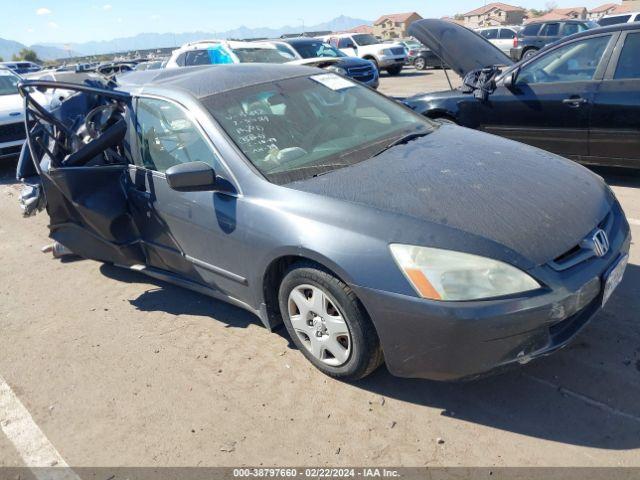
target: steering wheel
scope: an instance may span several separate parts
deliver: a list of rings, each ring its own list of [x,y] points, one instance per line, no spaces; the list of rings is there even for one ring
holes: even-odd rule
[[[89,136],[94,139],[98,138],[106,129],[114,123],[113,119],[115,113],[121,111],[118,105],[114,103],[109,104],[99,106],[93,109],[86,115],[84,123],[85,128]]]

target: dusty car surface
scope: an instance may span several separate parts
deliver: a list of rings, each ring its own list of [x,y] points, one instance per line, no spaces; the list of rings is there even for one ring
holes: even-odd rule
[[[533,58],[514,64],[500,51],[480,36],[461,26],[440,20],[422,20],[412,24],[413,34],[431,47],[464,79],[462,89],[414,95],[404,101],[409,107],[431,118],[443,118],[461,125],[499,135],[544,149],[585,164],[640,168],[640,24],[625,24],[589,30],[566,38],[542,50]]]
[[[80,256],[122,266],[231,302],[256,314],[269,330],[283,322],[296,346],[321,372],[350,381],[366,376],[384,361],[394,375],[445,380],[476,376],[500,366],[526,362],[565,346],[607,300],[623,276],[630,242],[629,226],[618,202],[601,178],[573,162],[521,144],[457,126],[437,124],[360,84],[321,70],[300,66],[243,64],[131,73],[119,88],[67,86],[78,93],[49,113],[28,94],[36,88],[64,88],[55,82],[28,82],[21,85],[34,126],[27,141],[33,162],[21,161],[17,174],[27,184],[22,199],[26,215],[46,207],[51,237]]]

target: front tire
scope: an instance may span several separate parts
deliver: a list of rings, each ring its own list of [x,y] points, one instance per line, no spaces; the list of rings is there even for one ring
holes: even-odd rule
[[[279,294],[279,305],[285,326],[294,344],[313,365],[325,374],[342,380],[353,381],[363,378],[373,372],[383,361],[382,352],[376,332],[366,312],[353,292],[346,284],[318,265],[308,262],[301,262],[291,266],[280,285]]]
[[[426,61],[424,58],[420,57],[419,57],[414,60],[414,66],[416,70],[424,70],[426,67]]]
[[[390,67],[386,69],[387,73],[392,76],[394,76],[400,74],[402,70],[403,66],[401,65],[395,65],[397,66]]]

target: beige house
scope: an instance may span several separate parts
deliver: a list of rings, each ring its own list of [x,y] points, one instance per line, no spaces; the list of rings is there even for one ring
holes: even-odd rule
[[[409,36],[407,31],[410,24],[417,20],[423,19],[420,15],[415,12],[410,12],[406,13],[384,15],[377,19],[373,24],[373,33],[378,37],[385,39],[400,38],[404,38]]]
[[[469,28],[475,28],[488,26],[511,25],[520,25],[523,21],[526,14],[526,10],[520,7],[501,3],[489,3],[487,5],[463,14],[463,24]]]
[[[603,17],[603,16],[608,15],[615,11],[619,5],[614,3],[609,3],[598,6],[592,9],[588,10],[587,15],[588,20],[596,21]]]
[[[584,7],[573,7],[569,8],[557,8],[541,16],[529,18],[526,23],[537,21],[551,21],[574,20],[583,20],[587,19],[587,9]]]

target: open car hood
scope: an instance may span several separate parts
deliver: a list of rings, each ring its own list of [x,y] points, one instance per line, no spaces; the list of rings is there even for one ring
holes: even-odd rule
[[[444,20],[432,19],[425,19],[414,22],[410,25],[408,33],[426,46],[446,64],[462,77],[472,71],[495,66],[509,66],[513,64],[512,60],[499,49],[476,33],[458,24]]]

